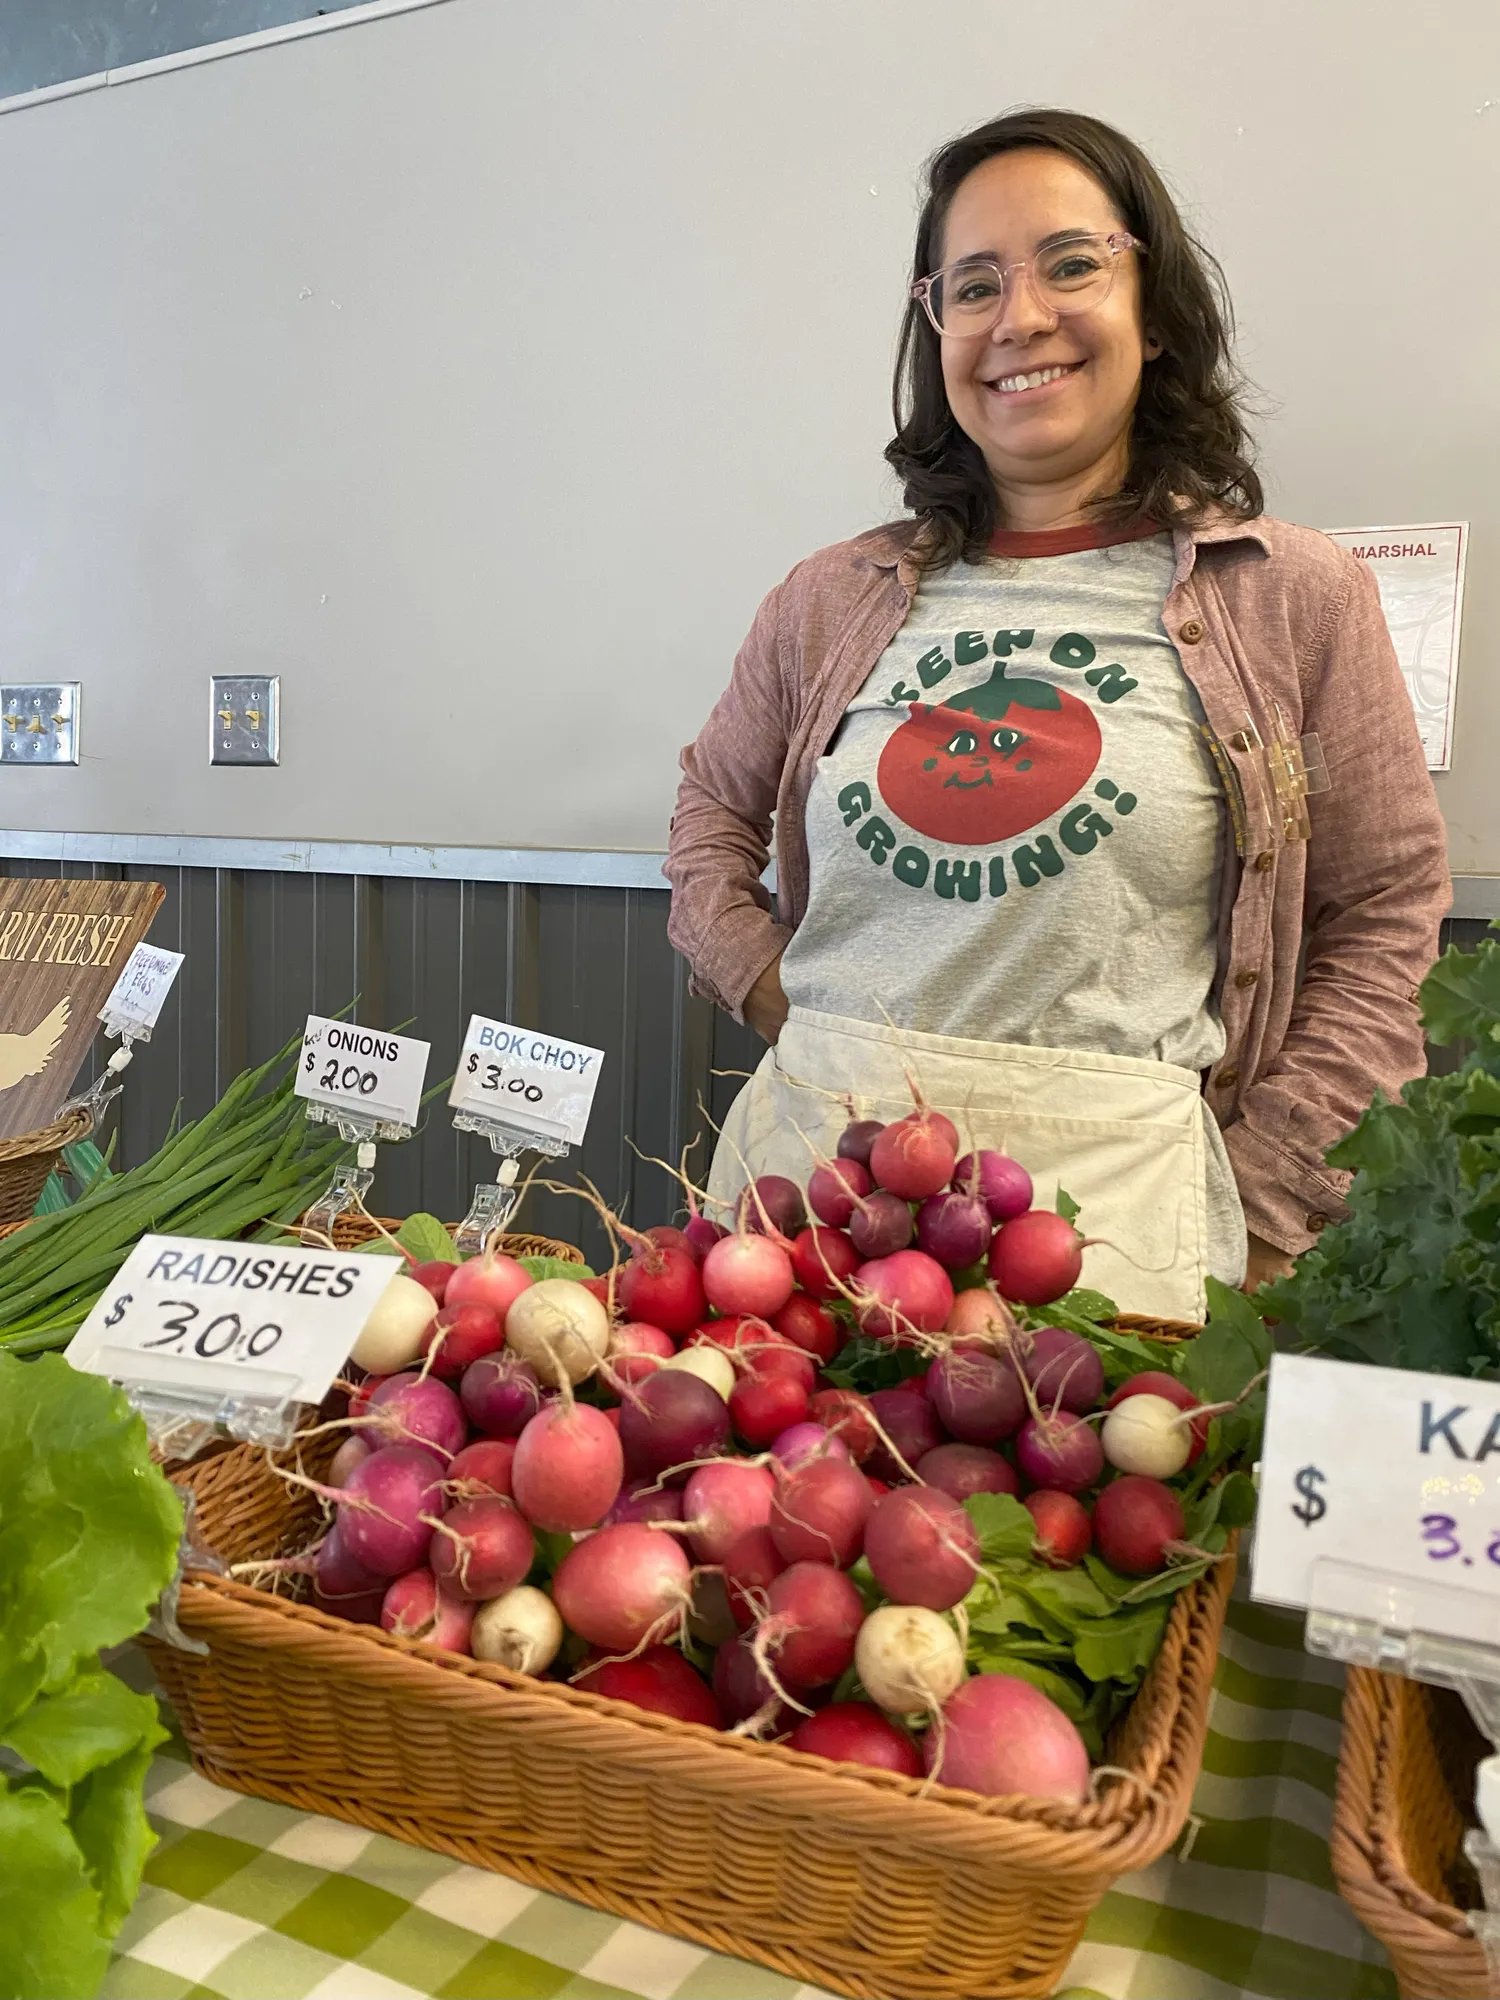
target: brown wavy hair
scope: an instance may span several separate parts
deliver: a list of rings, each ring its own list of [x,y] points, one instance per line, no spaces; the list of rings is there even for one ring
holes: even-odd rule
[[[1233,313],[1219,262],[1189,233],[1161,177],[1138,145],[1111,126],[1085,114],[1037,107],[1009,112],[945,144],[927,164],[927,195],[917,226],[912,281],[937,269],[948,208],[960,184],[974,169],[998,154],[1023,148],[1048,148],[1076,160],[1109,195],[1125,228],[1147,245],[1139,263],[1143,323],[1163,346],[1161,356],[1146,363],[1132,425],[1126,483],[1094,509],[1101,521],[1146,516],[1166,526],[1216,506],[1247,520],[1263,510],[1263,489],[1253,465],[1241,400],[1245,386],[1232,355]],[[919,302],[911,299],[902,325],[892,393],[896,434],[884,454],[903,482],[904,502],[923,522],[922,557],[931,569],[982,555],[998,522],[998,498],[982,454],[954,420],[943,384],[939,339]]]

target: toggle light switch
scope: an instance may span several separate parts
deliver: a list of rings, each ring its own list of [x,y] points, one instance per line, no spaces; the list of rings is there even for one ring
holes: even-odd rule
[[[279,676],[254,675],[246,676],[216,676],[211,679],[210,762],[215,765],[276,765],[279,760]]]
[[[0,684],[0,762],[15,764],[77,764],[79,760],[78,735],[80,682],[54,684]]]

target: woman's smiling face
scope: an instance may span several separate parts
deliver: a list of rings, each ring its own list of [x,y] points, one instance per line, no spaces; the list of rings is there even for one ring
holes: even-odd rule
[[[982,452],[1004,503],[1027,489],[1063,487],[1082,480],[1091,499],[1116,490],[1128,467],[1129,435],[1144,363],[1161,349],[1142,333],[1137,252],[1120,255],[1112,288],[1101,304],[1060,318],[1040,305],[1024,272],[1009,273],[1001,317],[983,334],[941,337],[941,358],[946,395],[957,424]],[[1126,227],[1103,188],[1073,159],[1049,149],[1022,149],[999,154],[971,172],[956,190],[945,221],[941,259],[945,267],[970,256],[993,255],[1004,267],[1032,258],[1047,240],[1066,234],[1109,235]]]

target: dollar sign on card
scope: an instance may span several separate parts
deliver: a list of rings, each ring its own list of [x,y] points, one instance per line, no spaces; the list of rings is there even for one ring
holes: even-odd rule
[[[467,1073],[473,1075],[476,1071],[478,1067],[478,1056],[476,1051],[471,1051],[468,1058],[467,1067]]]
[[[1301,1503],[1292,1503],[1292,1511],[1309,1528],[1327,1513],[1327,1502],[1317,1489],[1325,1481],[1325,1476],[1316,1466],[1307,1465],[1296,1474],[1294,1481],[1297,1490],[1303,1497]]]
[[[134,1295],[127,1293],[117,1298],[102,1324],[107,1328],[112,1328],[120,1323],[124,1316],[126,1308],[131,1302]]]

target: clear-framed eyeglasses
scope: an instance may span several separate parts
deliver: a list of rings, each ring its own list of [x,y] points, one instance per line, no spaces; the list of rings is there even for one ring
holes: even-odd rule
[[[916,282],[911,289],[912,299],[920,301],[938,334],[964,338],[988,333],[1000,317],[1012,287],[1023,273],[1040,308],[1060,318],[1095,309],[1111,294],[1120,257],[1130,250],[1145,251],[1146,245],[1126,231],[1103,234],[1079,234],[1047,246],[1028,259],[1004,265],[992,255],[970,256]]]

